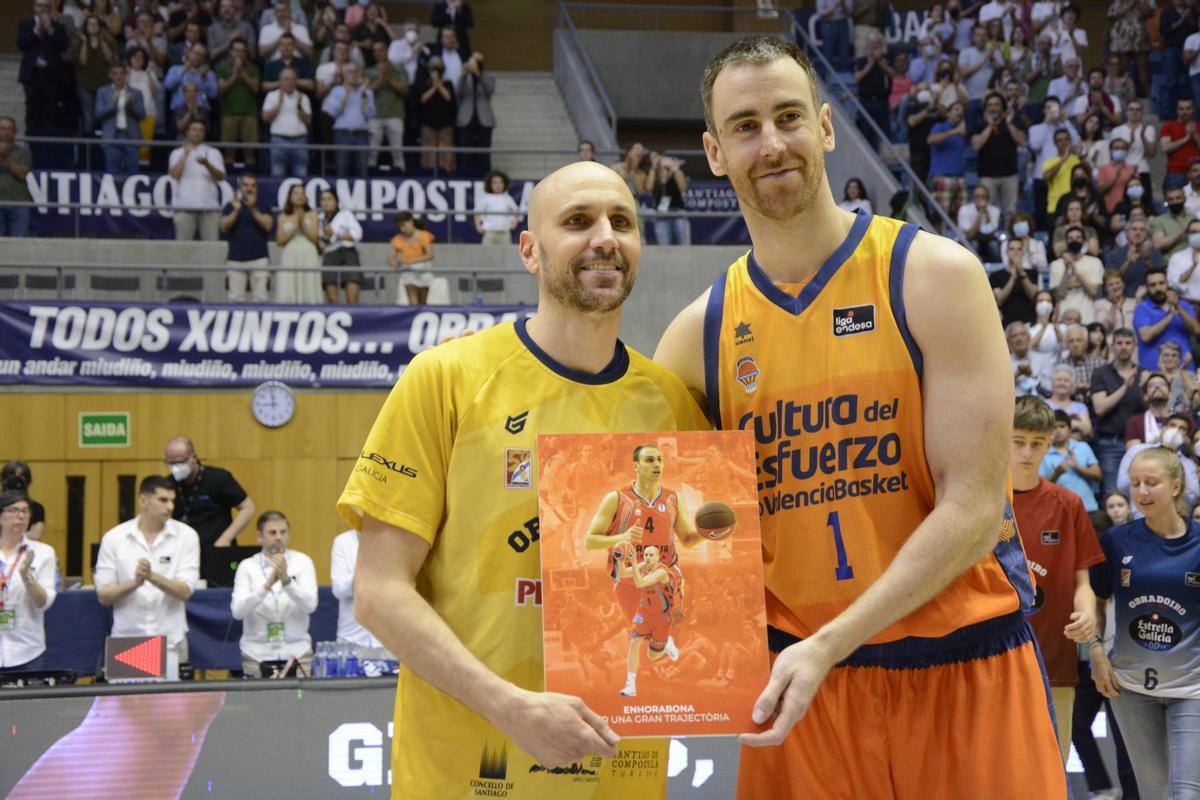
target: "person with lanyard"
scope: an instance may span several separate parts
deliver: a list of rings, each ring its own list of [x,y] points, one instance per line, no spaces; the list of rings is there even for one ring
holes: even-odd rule
[[[309,618],[318,606],[318,591],[314,565],[310,557],[288,548],[290,537],[289,522],[282,512],[268,509],[259,516],[256,524],[258,541],[262,546],[261,553],[242,561],[237,568],[230,609],[234,618],[243,621],[243,632],[240,642],[243,673],[248,676],[260,676],[263,662],[296,660],[305,674],[311,671],[312,643],[309,633]]]
[[[26,531],[31,511],[30,502],[23,493],[9,490],[0,493],[0,675],[10,671],[34,671],[44,669],[43,656],[46,648],[44,624],[44,612],[52,605],[56,596],[54,577],[56,558],[53,548],[28,537]]]
[[[1115,602],[1115,623],[1112,649],[1106,651],[1102,634],[1089,642],[1093,678],[1099,691],[1110,699],[1128,749],[1142,800],[1195,798],[1200,787],[1200,527],[1188,518],[1188,509],[1182,502],[1184,475],[1179,457],[1168,448],[1156,447],[1140,452],[1130,467],[1132,500],[1145,517],[1107,530],[1100,542],[1108,560],[1091,568],[1091,582],[1098,598]]]

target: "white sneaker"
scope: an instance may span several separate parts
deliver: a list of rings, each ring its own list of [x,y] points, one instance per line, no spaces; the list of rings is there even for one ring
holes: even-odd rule
[[[672,637],[669,636],[665,648],[665,652],[671,661],[677,661],[680,654],[678,648],[675,644]]]
[[[619,693],[621,696],[632,697],[636,697],[637,693],[636,684],[630,681]]]

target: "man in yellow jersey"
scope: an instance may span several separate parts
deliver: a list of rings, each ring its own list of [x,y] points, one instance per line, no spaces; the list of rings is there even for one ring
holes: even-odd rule
[[[551,174],[534,189],[529,206],[529,228],[519,239],[522,261],[539,280],[539,303],[534,316],[440,345],[413,358],[382,408],[338,504],[339,512],[362,533],[355,585],[356,616],[404,665],[398,682],[393,747],[393,798],[530,798],[665,797],[666,746],[661,740],[620,743],[608,725],[577,698],[543,692],[536,436],[540,433],[693,430],[707,427],[702,413],[679,379],[618,341],[620,307],[636,280],[640,244],[635,201],[617,173],[597,163],[579,162]],[[530,470],[511,468],[530,459]]]
[[[1043,800],[1067,795],[1044,678],[1024,612],[1032,598],[1031,580],[1006,496],[1008,442],[1013,414],[1012,377],[996,308],[978,260],[963,247],[895,220],[843,211],[833,201],[823,159],[836,146],[830,108],[821,102],[812,65],[794,46],[765,36],[734,42],[709,64],[702,86],[707,126],[703,139],[711,169],[735,187],[754,247],[671,323],[655,357],[706,399],[713,422],[722,428],[752,430],[756,443],[772,675],[753,712],[766,730],[741,737],[740,798],[964,798]]]

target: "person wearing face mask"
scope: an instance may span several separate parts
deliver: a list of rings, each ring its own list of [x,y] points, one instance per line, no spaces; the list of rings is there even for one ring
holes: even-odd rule
[[[200,462],[191,439],[178,435],[166,443],[164,454],[175,492],[175,499],[172,516],[196,530],[203,554],[217,547],[225,547],[235,544],[237,536],[254,518],[255,504],[229,471]]]
[[[1124,248],[1128,242],[1128,228],[1136,219],[1145,223],[1148,233],[1151,219],[1156,215],[1154,204],[1149,199],[1150,190],[1145,183],[1150,179],[1139,176],[1128,183],[1123,197],[1117,203],[1110,217],[1110,232],[1114,234],[1109,247]]]
[[[402,35],[390,43],[387,56],[390,63],[404,69],[409,89],[405,96],[405,125],[403,135],[405,149],[406,169],[416,168],[420,154],[413,149],[419,144],[422,121],[422,105],[417,87],[428,83],[429,76],[425,63],[429,57],[427,47],[420,39],[418,21],[410,18],[403,23]]]
[[[1031,358],[1035,371],[1035,376],[1041,375],[1054,361],[1065,345],[1066,327],[1060,320],[1053,293],[1042,289],[1035,297],[1035,322],[1030,327],[1030,346],[1033,354]]]
[[[1014,238],[1004,242],[1004,268],[989,273],[989,281],[1001,315],[1002,323],[1006,325],[1014,321],[1031,322],[1035,319],[1034,298],[1037,293],[1038,274],[1035,270],[1024,267],[1024,241]]]
[[[1169,288],[1168,276],[1165,272],[1156,270],[1148,272],[1146,280],[1146,296],[1134,312],[1134,325],[1139,337],[1139,363],[1145,366],[1158,364],[1158,351],[1165,342],[1173,341],[1178,344],[1182,353],[1190,353],[1189,335],[1200,335],[1200,322],[1197,322],[1193,306],[1188,301],[1180,299],[1177,292]]]
[[[1079,141],[1079,136],[1073,124],[1062,115],[1061,104],[1056,98],[1050,97],[1042,104],[1043,122],[1034,125],[1029,131],[1028,140],[1029,149],[1034,156],[1033,175],[1034,212],[1039,229],[1047,229],[1047,216],[1056,208],[1058,197],[1069,190],[1070,166],[1064,164],[1056,170],[1055,175],[1066,165],[1067,170],[1062,179],[1063,184],[1051,203],[1049,181],[1046,177],[1046,166],[1052,159],[1079,158],[1071,150],[1074,144]],[[1064,142],[1060,133],[1066,137]]]
[[[1151,226],[1153,245],[1168,258],[1187,247],[1187,225],[1193,217],[1186,210],[1182,176],[1172,176],[1165,181],[1165,197],[1167,209],[1165,213],[1155,217]]]
[[[1200,297],[1200,234],[1200,219],[1192,219],[1186,226],[1186,238],[1187,246],[1170,257],[1167,267],[1168,285],[1194,307]]]
[[[1144,451],[1152,448],[1163,447],[1179,455],[1184,467],[1184,479],[1181,497],[1188,507],[1200,500],[1200,479],[1191,449],[1191,436],[1192,424],[1188,414],[1181,412],[1169,414],[1157,427],[1152,439],[1131,445],[1127,449],[1119,467],[1116,485],[1118,491],[1129,492],[1131,488],[1130,469],[1137,456]],[[1139,519],[1144,515],[1139,511],[1135,510],[1132,517]]]
[[[1048,275],[1049,263],[1047,259],[1045,244],[1033,236],[1035,222],[1033,216],[1025,212],[1018,212],[1010,217],[1009,226],[1010,240],[1019,240],[1022,244],[1023,267],[1027,270],[1036,270],[1039,287],[1042,284],[1042,275],[1048,283]],[[1003,262],[1007,268],[1009,255],[1007,248],[1003,253]]]
[[[1128,162],[1129,149],[1127,141],[1115,135],[1109,139],[1109,151],[1110,161],[1099,167],[1096,174],[1096,192],[1102,197],[1105,210],[1111,215],[1125,194],[1129,185],[1137,176],[1136,166]],[[1139,181],[1136,185],[1141,186]]]
[[[940,42],[934,34],[927,34],[920,39],[918,51],[910,61],[909,70],[909,75],[914,84],[931,83],[936,79],[936,71],[937,65],[942,56]]]
[[[1039,475],[1077,495],[1088,512],[1097,510],[1096,492],[1101,476],[1101,469],[1092,449],[1087,443],[1072,437],[1072,419],[1068,413],[1059,409],[1054,409],[1054,425],[1050,445],[1038,469]]]
[[[1073,225],[1066,230],[1066,249],[1062,256],[1050,264],[1049,285],[1058,302],[1060,313],[1068,309],[1078,310],[1082,323],[1086,325],[1094,320],[1094,299],[1098,296],[1104,273],[1103,265],[1097,257],[1084,253],[1085,235],[1083,226]]]
[[[1148,194],[1152,194],[1151,189],[1152,184],[1149,160],[1158,154],[1158,133],[1155,127],[1144,120],[1144,105],[1142,100],[1132,97],[1126,105],[1124,122],[1114,128],[1111,133],[1112,137],[1119,137],[1129,144],[1127,161],[1135,167],[1146,185]]]

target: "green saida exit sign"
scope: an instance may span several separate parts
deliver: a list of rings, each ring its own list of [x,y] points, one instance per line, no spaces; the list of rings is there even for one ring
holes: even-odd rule
[[[130,422],[130,414],[126,412],[107,412],[101,413],[79,412],[79,447],[127,447],[131,445]]]

